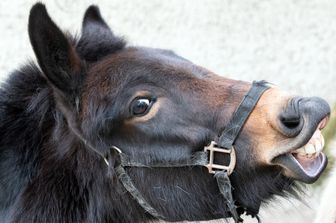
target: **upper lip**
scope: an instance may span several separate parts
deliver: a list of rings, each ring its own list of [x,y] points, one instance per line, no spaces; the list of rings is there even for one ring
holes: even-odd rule
[[[318,129],[322,130],[327,125],[329,118],[329,114],[323,118],[318,122],[309,126],[303,126],[302,130],[300,134],[294,138],[288,138],[281,141],[281,144],[276,146],[276,149],[272,150],[270,156],[269,155],[271,163],[273,161],[272,160],[278,156],[289,153],[296,150],[301,147],[307,144],[310,139],[314,133],[316,129]],[[304,120],[305,124],[306,123],[310,122],[308,120]]]

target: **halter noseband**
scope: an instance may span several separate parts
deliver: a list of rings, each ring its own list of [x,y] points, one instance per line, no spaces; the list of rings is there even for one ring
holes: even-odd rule
[[[214,174],[220,193],[222,194],[229,211],[236,223],[243,221],[237,211],[237,209],[232,196],[232,188],[229,176],[234,170],[236,162],[236,157],[234,145],[239,134],[247,119],[255,107],[262,94],[269,88],[264,80],[259,82],[254,81],[251,88],[246,94],[227,125],[216,141],[212,141],[209,145],[204,147],[204,151],[194,152],[189,160],[172,162],[156,162],[144,163],[132,159],[115,146],[111,146],[111,153],[108,153],[107,156],[103,156],[104,160],[109,167],[110,165],[109,160],[117,153],[120,159],[120,163],[114,168],[118,178],[124,187],[146,212],[159,219],[165,219],[165,217],[161,215],[149,204],[136,187],[130,177],[126,172],[125,167],[156,168],[168,168],[194,166],[203,166],[207,168],[210,174]],[[214,163],[214,158],[216,153],[221,153],[229,155],[230,159],[230,163],[227,165]],[[259,220],[258,216],[255,216]]]

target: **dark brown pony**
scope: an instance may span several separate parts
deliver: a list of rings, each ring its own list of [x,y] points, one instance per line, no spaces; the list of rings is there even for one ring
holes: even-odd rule
[[[129,46],[120,38],[116,37],[101,17],[98,8],[94,6],[89,7],[85,14],[80,38],[73,38],[62,33],[48,15],[44,6],[38,2],[31,10],[29,21],[29,35],[39,66],[30,63],[11,74],[0,90],[0,222],[12,223],[101,222],[145,222],[156,220],[134,200],[117,178],[112,165],[118,162],[117,156],[112,157],[108,167],[101,156],[115,146],[130,157],[148,161],[167,161],[188,160],[195,152],[200,151],[220,134],[252,84],[223,78],[167,50]],[[326,165],[326,158],[321,152],[323,141],[319,132],[326,124],[330,110],[326,102],[318,98],[293,97],[272,86],[262,96],[241,131],[235,144],[237,164],[230,178],[233,189],[233,196],[240,215],[243,211],[256,216],[261,204],[268,201],[273,195],[285,195],[296,191],[296,180],[311,183],[317,179]],[[203,166],[173,168],[126,168],[127,172],[142,195],[150,205],[169,221],[187,220],[192,221],[230,217],[227,206],[219,192],[214,176]]]

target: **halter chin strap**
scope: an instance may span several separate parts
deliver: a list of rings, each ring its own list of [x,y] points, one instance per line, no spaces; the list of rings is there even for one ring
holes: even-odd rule
[[[231,119],[229,123],[222,132],[217,141],[212,141],[208,146],[204,147],[204,151],[196,152],[192,155],[190,159],[182,161],[156,162],[142,162],[138,160],[133,160],[118,148],[112,145],[111,152],[104,156],[93,147],[93,151],[97,152],[104,160],[109,167],[116,152],[121,160],[116,167],[112,167],[115,171],[119,180],[124,187],[137,202],[146,212],[159,219],[165,220],[166,218],[160,214],[149,204],[136,187],[125,169],[127,167],[150,168],[172,168],[192,166],[203,166],[208,168],[210,174],[213,174],[216,179],[219,190],[223,197],[231,215],[236,223],[242,222],[243,220],[238,213],[232,194],[232,188],[229,176],[234,170],[236,162],[236,156],[234,147],[235,141],[250,114],[255,107],[262,94],[269,88],[264,81],[258,82],[254,81],[250,89],[244,97]],[[216,153],[221,153],[229,155],[230,159],[229,165],[219,164],[214,163]],[[253,217],[257,217],[258,222],[261,222],[257,215]]]

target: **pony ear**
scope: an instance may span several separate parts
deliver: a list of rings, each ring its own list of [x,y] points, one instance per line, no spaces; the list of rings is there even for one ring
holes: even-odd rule
[[[97,6],[91,5],[86,11],[83,18],[81,38],[80,39],[77,47],[81,57],[87,61],[94,62],[109,54],[122,49],[125,45],[125,42],[120,38],[115,36],[100,14],[100,10]]]
[[[39,64],[43,72],[49,83],[55,88],[66,94],[73,94],[74,89],[78,83],[75,83],[81,68],[81,62],[74,48],[70,43],[70,42],[62,32],[51,19],[48,14],[44,5],[40,3],[36,3],[32,8],[30,12],[28,28],[30,40]]]

